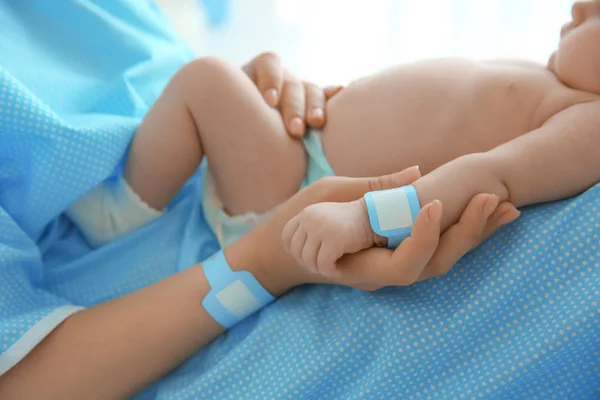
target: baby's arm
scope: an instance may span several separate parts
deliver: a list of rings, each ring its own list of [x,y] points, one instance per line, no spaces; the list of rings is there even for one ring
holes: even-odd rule
[[[456,159],[442,166],[413,183],[422,206],[437,200],[441,201],[444,209],[441,225],[442,231],[457,222],[470,200],[480,193],[495,194],[500,202],[512,202],[516,207],[562,199],[582,192],[600,180],[600,101],[573,106],[554,116],[540,128],[485,153],[470,154]],[[312,205],[290,222],[284,241],[286,246],[299,262],[315,272],[330,275],[334,273],[336,262],[343,254],[355,252],[373,245],[384,243],[384,239],[371,232],[364,199],[349,203],[325,203]]]
[[[573,106],[555,115],[540,128],[504,144],[486,153],[468,155],[446,164],[417,181],[415,186],[422,205],[434,199],[439,199],[444,204],[444,215],[442,221],[442,230],[456,221],[469,200],[478,193],[490,193],[498,195],[501,201],[508,201],[519,207],[527,205],[563,199],[580,193],[600,181],[600,102],[592,102]]]

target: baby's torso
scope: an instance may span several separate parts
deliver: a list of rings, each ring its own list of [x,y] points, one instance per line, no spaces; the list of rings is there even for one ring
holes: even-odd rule
[[[328,123],[323,133],[323,147],[331,166],[339,175],[364,176],[388,173],[413,165],[420,165],[423,174],[461,155],[488,150],[539,127],[555,114],[575,104],[596,99],[595,95],[572,90],[560,83],[553,74],[540,65],[522,62],[500,61],[481,63],[452,59],[429,61],[400,66],[352,83],[328,103]]]

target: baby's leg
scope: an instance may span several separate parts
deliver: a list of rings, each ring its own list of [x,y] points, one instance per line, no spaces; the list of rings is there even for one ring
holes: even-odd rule
[[[195,171],[206,153],[217,190],[227,211],[234,215],[247,212],[263,213],[290,197],[299,189],[306,171],[306,154],[302,143],[288,136],[279,113],[268,106],[250,79],[239,69],[214,59],[198,59],[186,65],[174,76],[142,122],[136,133],[127,161],[124,181],[102,183],[72,205],[67,213],[76,223],[90,244],[97,246],[136,229],[156,218]]]
[[[239,69],[216,59],[206,58],[193,61],[182,68],[173,78],[145,118],[136,134],[127,163],[125,177],[132,189],[147,203],[155,209],[163,209],[196,170],[205,153],[219,194],[229,213],[233,215],[248,212],[262,213],[283,202],[298,190],[305,174],[306,156],[302,143],[289,137],[278,112],[267,105],[250,79]]]

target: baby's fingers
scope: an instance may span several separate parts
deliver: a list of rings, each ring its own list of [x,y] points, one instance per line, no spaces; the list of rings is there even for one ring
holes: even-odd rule
[[[311,272],[316,273],[318,269],[317,266],[317,260],[319,251],[322,245],[322,241],[313,237],[307,237],[306,241],[303,247],[301,255],[301,265],[310,270]]]
[[[328,278],[340,278],[342,273],[336,266],[336,262],[344,255],[342,248],[338,246],[337,247],[332,245],[331,241],[322,244],[320,248],[317,260],[317,266],[319,273]]]
[[[302,253],[307,240],[307,236],[306,232],[302,229],[298,229],[294,234],[291,240],[290,247],[290,253],[295,259],[299,264],[303,265],[302,258]]]
[[[283,247],[285,251],[289,254],[291,254],[291,248],[292,240],[299,227],[299,221],[297,216],[287,222],[283,229],[281,237]]]

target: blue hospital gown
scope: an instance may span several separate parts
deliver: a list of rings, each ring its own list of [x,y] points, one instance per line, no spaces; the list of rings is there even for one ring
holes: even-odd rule
[[[413,286],[367,293],[340,287],[300,287],[216,340],[162,380],[135,396],[140,399],[401,399],[489,398],[496,399],[600,398],[600,187],[594,187],[577,198],[525,210],[522,218],[463,259],[448,276]],[[219,248],[204,222],[201,209],[199,175],[189,181],[160,220],[93,252],[62,212],[77,198],[119,169],[138,123],[174,71],[193,56],[152,3],[134,0],[0,1],[0,374],[14,365],[60,322],[74,311],[123,295],[146,286],[208,257]]]

